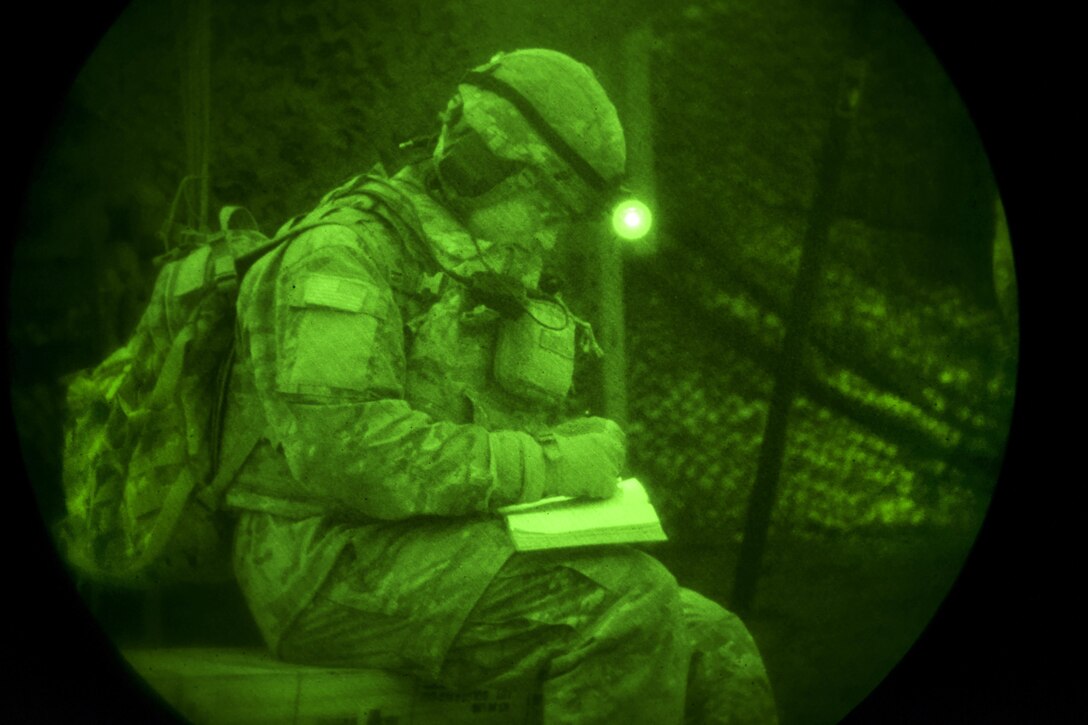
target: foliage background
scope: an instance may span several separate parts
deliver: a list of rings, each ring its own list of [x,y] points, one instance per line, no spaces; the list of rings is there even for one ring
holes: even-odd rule
[[[631,468],[650,483],[674,542],[660,553],[682,580],[726,603],[766,414],[773,360],[816,185],[816,157],[832,114],[853,6],[837,0],[661,3],[613,0],[589,5],[561,0],[529,6],[494,1],[365,3],[331,0],[253,4],[221,0],[212,13],[212,204],[246,204],[269,232],[346,177],[380,159],[396,167],[395,141],[428,131],[460,73],[500,49],[542,45],[563,50],[593,66],[610,92],[625,88],[617,41],[640,21],[652,23],[651,91],[660,247],[652,257],[630,256],[625,269]],[[751,622],[772,670],[786,722],[833,719],[859,700],[913,641],[952,581],[982,519],[996,478],[1012,411],[1017,345],[1015,282],[992,174],[968,114],[929,49],[894,5],[876,3],[865,42],[869,63],[862,108],[853,128],[797,404],[794,408],[764,581]],[[57,458],[63,374],[94,363],[123,341],[149,295],[160,226],[186,163],[176,8],[159,0],[142,0],[126,10],[75,82],[34,185],[12,279],[12,400],[30,473],[47,520],[60,514]]]

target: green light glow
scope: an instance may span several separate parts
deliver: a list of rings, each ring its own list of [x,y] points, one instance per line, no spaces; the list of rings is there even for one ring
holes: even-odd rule
[[[626,240],[635,240],[643,238],[650,230],[652,223],[652,215],[650,209],[643,203],[634,199],[628,199],[618,204],[614,209],[612,217],[613,229],[618,236]]]

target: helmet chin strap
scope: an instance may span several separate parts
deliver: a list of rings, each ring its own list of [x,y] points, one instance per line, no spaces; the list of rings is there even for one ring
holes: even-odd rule
[[[542,248],[534,236],[524,240],[497,240],[478,237],[473,234],[472,239],[482,271],[519,280],[519,284],[524,284],[523,279],[528,275],[534,279],[539,276],[542,260]],[[488,249],[484,249],[481,242],[489,243]]]
[[[542,254],[555,240],[541,240],[542,230],[530,235],[528,246],[524,241],[512,240],[505,243],[489,240],[492,246],[486,250],[482,247],[480,238],[470,232],[470,236],[477,254],[476,258],[483,269],[474,270],[456,269],[445,266],[435,257],[435,262],[449,276],[459,282],[476,297],[505,316],[515,318],[524,313],[546,329],[560,330],[572,323],[578,326],[588,338],[588,348],[600,357],[602,353],[593,336],[591,327],[586,322],[575,316],[557,294],[547,294],[527,286],[502,263],[497,267],[487,259],[492,250],[501,253],[523,251],[526,255],[541,260]],[[452,210],[455,193],[444,184],[436,168],[432,166],[424,171],[424,188],[441,204]],[[561,307],[565,316],[565,322],[559,326],[552,326],[532,314],[530,299],[541,299],[550,300]]]
[[[454,213],[458,220],[463,223],[462,214],[456,203],[456,194],[448,186],[443,179],[432,159],[428,159],[424,174],[424,188],[438,203]]]
[[[433,164],[424,169],[423,186],[435,201],[451,212],[454,217],[468,232],[477,256],[465,259],[458,265],[461,269],[451,269],[445,265],[440,264],[443,270],[462,283],[468,284],[472,274],[476,271],[497,275],[520,278],[528,270],[509,269],[513,267],[532,265],[519,265],[513,258],[518,257],[522,260],[535,258],[539,259],[549,246],[540,236],[546,232],[538,231],[523,238],[500,239],[476,229],[471,218],[474,211],[498,202],[510,193],[508,189],[504,189],[499,197],[494,194],[498,187],[509,186],[505,181],[486,194],[478,198],[462,197],[443,180],[438,170]],[[495,257],[502,257],[501,261],[496,261]],[[466,265],[477,269],[465,269]],[[480,241],[486,242],[486,248]]]

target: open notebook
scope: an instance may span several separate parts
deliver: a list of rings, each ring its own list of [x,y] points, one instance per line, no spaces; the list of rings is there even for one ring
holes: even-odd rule
[[[580,498],[554,497],[530,503],[508,506],[497,510],[505,519],[512,540],[519,551],[611,544],[662,541],[667,540],[658,516],[642,484],[635,478],[618,481],[616,494],[604,500]]]

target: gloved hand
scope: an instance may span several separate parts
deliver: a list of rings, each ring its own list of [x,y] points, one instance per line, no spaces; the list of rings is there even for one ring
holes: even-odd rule
[[[571,420],[556,427],[543,440],[546,469],[545,473],[544,496],[585,496],[606,499],[615,493],[618,476],[626,458],[625,435],[617,424],[608,419],[588,417]]]

